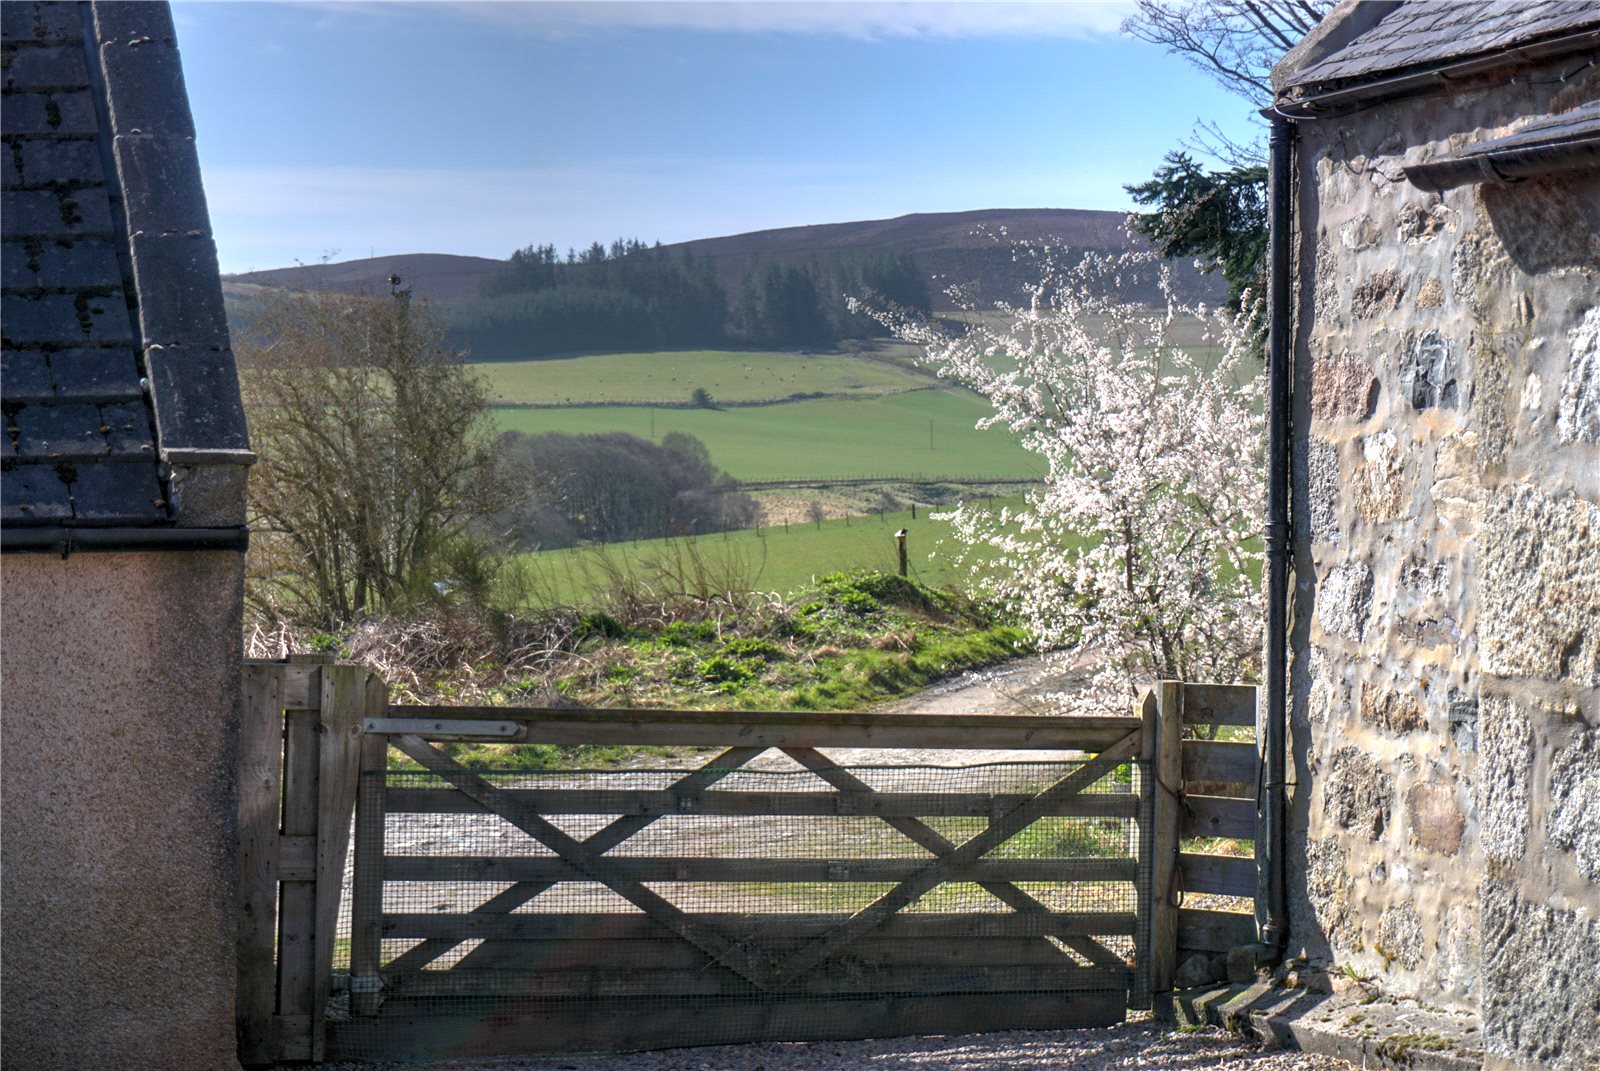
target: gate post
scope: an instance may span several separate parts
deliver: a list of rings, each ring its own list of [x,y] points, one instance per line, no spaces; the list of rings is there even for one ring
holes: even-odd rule
[[[1150,910],[1148,920],[1149,986],[1158,1011],[1163,1004],[1158,995],[1172,991],[1177,955],[1178,906],[1175,900],[1180,828],[1179,795],[1182,789],[1182,726],[1183,684],[1177,681],[1160,681],[1149,690],[1140,706],[1143,727],[1142,756],[1147,762],[1153,795]]]
[[[381,934],[383,879],[382,868],[385,849],[387,734],[367,732],[362,737],[358,773],[352,899],[350,1014],[361,1017],[376,1014],[382,1002],[381,955]],[[369,699],[366,718],[383,717],[387,703],[386,693]]]

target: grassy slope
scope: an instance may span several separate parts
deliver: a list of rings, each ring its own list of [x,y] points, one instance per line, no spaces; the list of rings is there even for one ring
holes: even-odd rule
[[[539,595],[557,603],[585,605],[607,588],[614,570],[636,579],[660,567],[680,572],[694,570],[697,557],[707,578],[729,589],[786,592],[814,583],[816,576],[842,570],[869,569],[892,573],[897,567],[894,531],[907,528],[908,562],[911,577],[933,588],[963,589],[965,578],[952,559],[957,546],[950,538],[950,525],[921,508],[914,520],[908,511],[871,516],[717,534],[679,540],[651,540],[593,548],[577,548],[528,554],[523,557],[537,579]],[[1017,505],[1021,498],[996,499],[994,506]]]
[[[707,608],[680,601],[679,614],[664,627],[651,608],[648,622],[630,624],[627,611],[616,605],[586,613],[568,657],[543,671],[520,674],[515,667],[482,665],[469,682],[452,677],[426,681],[418,697],[426,701],[460,701],[459,687],[469,687],[473,701],[514,704],[546,702],[552,690],[588,706],[762,710],[787,709],[848,710],[916,690],[946,675],[1003,661],[1031,650],[1023,633],[981,605],[889,574],[855,572],[822,576],[781,603],[766,599],[722,600]],[[561,761],[603,766],[623,757],[616,748],[492,745],[453,745],[450,752],[469,765],[496,768],[542,768]]]
[[[498,404],[553,404],[632,401],[677,404],[688,402],[695,388],[704,388],[718,402],[778,401],[799,394],[823,393],[874,396],[928,386],[937,382],[930,376],[887,363],[842,355],[801,355],[790,353],[694,350],[578,356],[559,359],[477,363],[473,368],[489,383],[491,399]]]
[[[1035,477],[1041,473],[1040,461],[999,431],[978,432],[973,425],[992,411],[986,402],[968,391],[951,389],[918,391],[877,398],[811,400],[767,407],[712,410],[629,407],[526,410],[498,409],[492,414],[502,431],[585,433],[620,431],[650,438],[653,419],[655,439],[677,430],[703,440],[717,465],[740,480],[818,479],[885,474],[953,478],[996,476]]]

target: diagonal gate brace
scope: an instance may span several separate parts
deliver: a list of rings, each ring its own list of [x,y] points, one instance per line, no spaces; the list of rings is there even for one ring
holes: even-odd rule
[[[693,800],[713,784],[736,771],[766,749],[761,747],[733,747],[720,753],[703,766],[672,783],[668,788],[680,801]],[[583,845],[598,853],[609,851],[642,831],[661,816],[626,815],[617,818],[582,841]],[[510,914],[552,887],[555,882],[518,882],[474,909],[472,915],[489,916]],[[392,971],[418,970],[459,946],[463,941],[455,938],[429,938],[392,960],[385,968]]]
[[[896,885],[877,900],[799,950],[766,976],[762,988],[775,989],[786,985],[851,942],[869,932],[937,886],[953,879],[960,871],[1044,815],[1045,811],[1060,799],[1077,794],[1102,778],[1139,750],[1143,730],[1134,730],[1073,772],[1030,799],[991,821],[983,831],[931,862],[929,866]]]
[[[615,874],[600,852],[578,840],[480,776],[463,767],[416,735],[400,735],[392,740],[400,750],[492,812],[540,842],[571,865],[631,902],[649,917],[712,956],[714,960],[763,990],[769,988],[768,979],[772,973],[761,954],[697,921],[639,881]]]

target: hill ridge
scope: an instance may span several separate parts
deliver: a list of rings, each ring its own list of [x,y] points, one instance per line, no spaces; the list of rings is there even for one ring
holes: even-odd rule
[[[929,278],[974,288],[984,297],[1014,297],[1020,284],[1030,280],[1030,266],[1015,263],[1009,242],[1053,239],[1070,248],[1106,252],[1145,248],[1143,241],[1124,232],[1125,213],[1103,210],[1042,208],[1022,209],[991,208],[939,213],[909,213],[894,217],[770,228],[673,243],[662,248],[711,259],[731,299],[755,263],[804,263],[837,251],[868,249],[911,254]],[[386,292],[388,274],[400,274],[418,297],[447,304],[476,298],[483,282],[504,260],[447,253],[412,253],[255,271],[224,276],[224,284],[237,296],[248,296],[257,287],[321,290],[347,293]],[[1175,265],[1181,293],[1213,301],[1224,291],[1220,281],[1200,276],[1187,261]],[[981,233],[987,224],[994,229],[990,237]]]

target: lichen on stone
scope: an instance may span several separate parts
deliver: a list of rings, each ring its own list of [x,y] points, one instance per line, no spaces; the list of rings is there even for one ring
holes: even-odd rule
[[[1342,564],[1331,569],[1321,584],[1316,603],[1316,613],[1319,624],[1326,631],[1356,642],[1360,641],[1366,630],[1371,607],[1374,579],[1372,569],[1366,562],[1358,560]]]
[[[1571,495],[1558,496],[1532,484],[1519,484],[1497,490],[1490,498],[1481,522],[1479,537],[1480,604],[1478,629],[1484,670],[1496,675],[1557,681],[1567,679],[1580,686],[1600,688],[1600,560],[1600,507]]]
[[[1376,841],[1381,837],[1390,820],[1394,794],[1391,776],[1356,746],[1347,746],[1339,749],[1333,755],[1325,782],[1324,805],[1328,817],[1340,828],[1363,834]]]
[[[1579,872],[1590,881],[1600,883],[1600,730],[1589,730],[1579,734],[1574,742],[1556,752],[1551,762],[1549,774],[1551,805],[1548,821],[1548,839],[1555,847],[1574,853]]]
[[[1483,850],[1492,859],[1509,862],[1520,859],[1525,854],[1529,819],[1528,784],[1531,776],[1532,740],[1530,720],[1517,704],[1505,695],[1483,696],[1479,726],[1481,764],[1475,792]]]
[[[1600,443],[1600,306],[1588,310],[1582,319],[1567,335],[1570,355],[1568,368],[1563,380],[1557,413],[1557,432],[1561,441],[1568,444],[1577,442]]]

